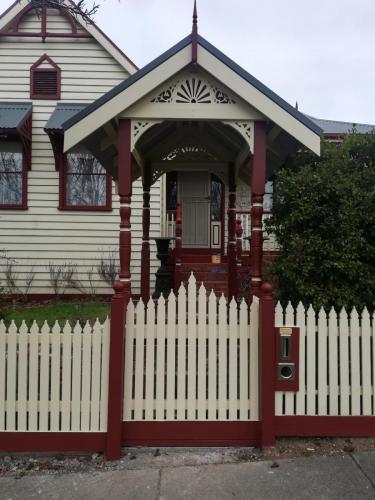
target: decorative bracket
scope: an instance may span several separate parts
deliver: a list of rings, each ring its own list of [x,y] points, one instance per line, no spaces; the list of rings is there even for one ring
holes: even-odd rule
[[[244,138],[250,149],[252,154],[254,150],[254,123],[251,119],[246,121],[223,121],[224,124],[230,126],[238,132]]]
[[[161,123],[161,121],[159,120],[131,120],[131,151],[133,152],[135,149],[136,144],[143,134],[152,127],[157,124]]]

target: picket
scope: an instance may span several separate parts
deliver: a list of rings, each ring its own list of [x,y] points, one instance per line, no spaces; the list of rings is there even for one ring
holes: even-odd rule
[[[327,312],[322,308],[317,312],[310,306],[307,310],[300,303],[296,309],[295,324],[300,330],[299,361],[299,390],[295,392],[285,392],[277,391],[275,395],[276,415],[343,416],[375,416],[375,348],[374,321],[365,307],[360,315],[354,307],[349,316],[344,307],[338,315],[333,307]],[[289,303],[285,312],[279,303],[275,309],[275,325],[279,327],[291,323],[294,312]],[[295,397],[296,404],[295,409],[288,405],[288,397]]]
[[[330,309],[328,322],[329,356],[329,415],[338,415],[338,407],[339,409],[338,400],[339,395],[338,376],[338,338],[337,315],[333,307]]]
[[[169,420],[175,420],[175,382],[176,378],[173,374],[175,374],[176,344],[176,298],[173,292],[171,292],[168,302],[167,331],[167,374],[172,373],[173,376],[166,376],[166,418]]]
[[[126,378],[131,374],[135,389],[134,398],[129,388],[124,391],[124,420],[168,421],[179,420],[199,421],[216,420],[258,420],[258,299],[254,299],[250,313],[248,305],[243,301],[240,305],[233,299],[229,305],[223,295],[219,301],[212,290],[208,297],[206,288],[201,283],[198,291],[195,277],[191,274],[187,288],[181,284],[177,299],[172,291],[167,300],[161,297],[155,302],[151,299],[147,305],[147,316],[141,299],[134,312],[134,306],[131,302],[128,307],[126,332],[130,339],[135,329],[136,346],[135,353],[130,340],[125,344]],[[144,330],[146,334],[146,354],[144,355]],[[135,363],[135,369],[133,374],[131,368]]]
[[[250,420],[256,421],[259,420],[259,397],[258,393],[259,387],[259,381],[258,358],[259,354],[258,349],[258,339],[259,317],[259,299],[254,296],[250,310],[250,359],[247,365],[249,366],[250,386]],[[249,330],[248,325],[246,330]]]
[[[362,376],[362,397],[363,415],[371,415],[372,411],[371,398],[371,331],[370,316],[366,307],[362,313],[361,338],[362,345],[361,352]]]

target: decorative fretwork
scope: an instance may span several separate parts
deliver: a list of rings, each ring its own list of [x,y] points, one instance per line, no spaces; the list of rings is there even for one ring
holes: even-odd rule
[[[152,120],[132,120],[132,142],[131,147],[132,151],[134,149],[137,142],[143,134],[153,126],[156,124],[161,123],[160,121]]]
[[[204,147],[199,145],[188,144],[186,145],[181,145],[176,147],[169,152],[163,156],[162,161],[169,161],[188,162],[193,161],[197,162],[202,161],[217,161],[217,159],[208,149]]]
[[[253,141],[254,143],[253,129],[254,125],[253,121],[224,121],[223,123],[232,127],[240,133],[245,140],[249,146],[251,151],[253,151]]]
[[[206,77],[195,75],[191,75],[185,76],[170,84],[150,100],[153,103],[166,103],[189,104],[235,104],[235,100],[231,97],[215,83],[210,82]]]

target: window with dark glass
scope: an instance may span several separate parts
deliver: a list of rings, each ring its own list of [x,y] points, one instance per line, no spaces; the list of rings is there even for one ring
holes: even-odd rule
[[[266,211],[272,211],[273,203],[273,181],[267,181],[265,187],[265,193],[263,201],[263,209]]]
[[[223,185],[219,178],[212,174],[211,179],[211,220],[215,222],[216,221],[222,221],[222,209],[223,189]]]
[[[98,160],[94,156],[87,152],[73,152],[66,155],[63,180],[65,197],[64,198],[63,208],[100,209],[111,209],[111,178]]]
[[[177,172],[168,172],[166,176],[166,210],[168,211],[172,211],[176,210],[177,206]]]
[[[25,189],[26,191],[22,143],[14,141],[0,140],[0,206],[10,208],[23,208],[26,202],[25,195],[26,197]]]

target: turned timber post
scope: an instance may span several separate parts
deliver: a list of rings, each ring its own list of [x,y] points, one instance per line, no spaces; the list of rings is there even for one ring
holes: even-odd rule
[[[254,151],[251,175],[251,234],[250,253],[251,283],[250,290],[252,295],[260,296],[260,290],[262,283],[262,269],[263,247],[263,199],[265,190],[266,176],[266,126],[265,122],[255,122],[254,133]]]
[[[242,238],[243,232],[241,219],[239,216],[236,221],[236,240],[237,260],[237,268],[241,268],[242,264]]]
[[[180,286],[181,266],[182,241],[182,208],[180,202],[177,202],[176,211],[175,234],[175,259],[174,282],[174,287],[175,293],[178,293],[178,287]]]
[[[227,248],[228,270],[228,300],[231,300],[232,298],[237,296],[237,261],[236,242],[236,194],[235,171],[234,164],[229,162],[228,169],[228,185],[229,189],[228,198],[228,244]]]
[[[149,237],[150,225],[150,197],[151,175],[151,165],[147,162],[144,167],[143,178],[142,180],[143,184],[143,199],[142,222],[142,227],[143,231],[142,238],[141,263],[141,296],[144,303],[148,302],[150,295],[150,241]]]
[[[125,325],[125,314],[128,303],[131,297],[131,277],[130,270],[131,248],[131,227],[130,223],[132,186],[131,123],[129,119],[119,121],[118,136],[118,189],[120,204],[120,224],[119,245],[120,267],[119,278],[114,285],[114,293],[111,304],[110,348],[109,357],[109,383],[108,406],[108,417],[106,447],[106,455],[108,460],[118,460],[121,455],[122,429],[124,362]]]

